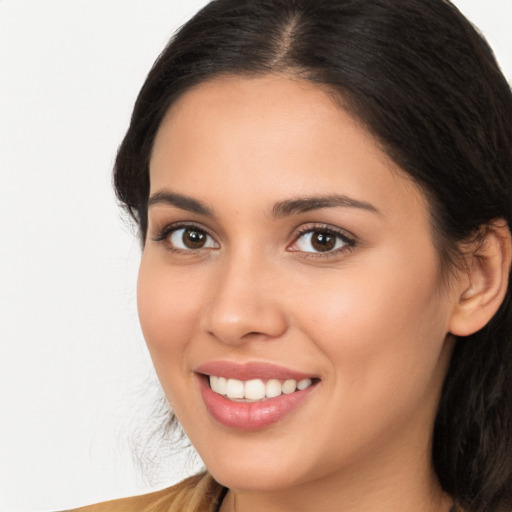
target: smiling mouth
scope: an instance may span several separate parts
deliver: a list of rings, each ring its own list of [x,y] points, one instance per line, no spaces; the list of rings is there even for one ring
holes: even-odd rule
[[[242,380],[230,378],[226,378],[221,376],[210,375],[208,378],[211,390],[215,393],[235,402],[260,402],[283,395],[289,395],[298,391],[302,391],[312,386],[319,379],[307,378],[299,380],[291,379],[282,380],[276,379],[270,379],[266,380],[260,379]]]
[[[200,392],[207,410],[213,419],[225,427],[232,429],[252,431],[263,428],[281,421],[295,410],[304,407],[319,386],[321,378],[275,365],[256,363],[237,364],[225,361],[217,361],[208,363],[196,368]]]

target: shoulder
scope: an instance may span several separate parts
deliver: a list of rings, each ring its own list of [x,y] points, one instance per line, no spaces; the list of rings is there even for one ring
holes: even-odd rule
[[[209,473],[202,473],[191,477],[171,487],[153,493],[132,497],[114,500],[78,508],[68,512],[216,512],[225,493],[225,488],[215,481]]]

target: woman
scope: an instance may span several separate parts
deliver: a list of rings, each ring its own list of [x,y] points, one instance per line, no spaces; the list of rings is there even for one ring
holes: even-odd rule
[[[158,493],[106,503],[81,510],[300,511],[512,511],[512,314],[510,298],[512,199],[512,95],[486,43],[450,3],[443,0],[218,0],[209,4],[179,31],[153,67],[141,91],[114,169],[117,195],[139,225],[143,249],[138,288],[139,318],[159,379],[175,414],[209,471]]]

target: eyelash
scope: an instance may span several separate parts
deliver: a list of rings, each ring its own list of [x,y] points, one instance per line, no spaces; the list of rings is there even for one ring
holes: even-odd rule
[[[195,223],[174,223],[165,226],[157,233],[153,239],[156,242],[165,243],[166,248],[170,251],[174,253],[189,255],[196,254],[200,251],[208,250],[211,248],[183,249],[175,247],[169,242],[169,238],[173,233],[182,229],[190,228],[206,235],[213,240],[215,240],[213,236],[206,229]]]
[[[299,230],[295,235],[292,242],[286,247],[288,248],[296,243],[307,234],[320,233],[326,234],[333,237],[345,245],[336,249],[323,252],[305,251],[298,249],[286,249],[292,252],[299,252],[303,254],[303,257],[310,258],[322,258],[331,257],[340,253],[351,250],[356,246],[356,239],[348,236],[345,232],[323,224],[310,225]],[[211,247],[203,247],[195,249],[183,249],[175,247],[168,240],[170,236],[177,231],[184,229],[191,228],[203,233],[215,241],[215,239],[206,229],[195,223],[180,223],[176,224],[169,224],[162,228],[152,239],[156,242],[165,243],[167,249],[175,253],[190,255],[203,251],[211,249]]]
[[[356,239],[348,236],[345,232],[324,224],[319,224],[301,228],[296,234],[291,245],[295,244],[303,237],[307,234],[319,233],[326,234],[342,242],[344,245],[333,250],[313,252],[300,251],[299,249],[293,250],[290,252],[301,252],[307,258],[325,258],[332,257],[346,251],[352,250],[356,245]]]

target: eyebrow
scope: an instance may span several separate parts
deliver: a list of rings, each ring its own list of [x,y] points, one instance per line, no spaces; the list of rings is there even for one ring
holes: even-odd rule
[[[374,206],[367,202],[354,199],[344,195],[329,195],[325,196],[301,197],[283,201],[276,203],[272,210],[273,217],[281,217],[299,213],[303,213],[314,210],[333,207],[344,207],[362,209],[382,216],[380,211]]]
[[[365,210],[382,216],[381,212],[374,206],[368,202],[357,200],[348,196],[335,194],[335,195],[322,196],[300,197],[282,201],[275,204],[272,209],[272,217],[278,218],[325,208],[336,207],[355,208]],[[159,191],[152,195],[148,202],[148,208],[157,205],[161,204],[173,206],[183,210],[211,217],[214,216],[214,211],[203,202],[188,196],[168,191]]]
[[[165,191],[159,191],[151,196],[148,202],[148,208],[155,205],[162,204],[173,206],[186,211],[208,216],[213,216],[213,211],[204,203],[191,197],[176,193]]]

